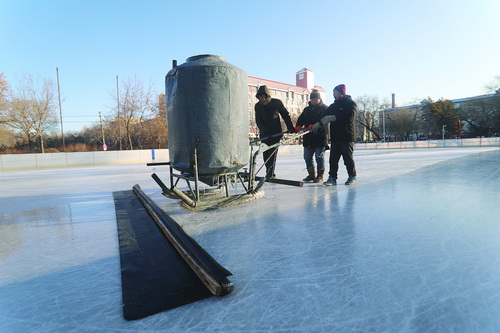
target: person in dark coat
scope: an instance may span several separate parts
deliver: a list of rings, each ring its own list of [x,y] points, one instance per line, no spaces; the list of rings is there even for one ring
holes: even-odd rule
[[[328,145],[327,126],[322,126],[316,133],[311,132],[303,136],[303,142],[304,152],[303,156],[306,164],[308,175],[303,181],[312,181],[316,183],[323,181],[325,166],[324,159],[325,151],[329,148]],[[320,94],[318,90],[313,90],[310,95],[310,101],[308,106],[303,111],[299,117],[296,124],[295,130],[298,131],[303,127],[308,128],[321,120],[325,114],[324,114],[327,107],[323,102]],[[313,156],[315,157],[317,168],[317,175],[313,160]]]
[[[334,88],[333,92],[335,100],[334,103],[329,106],[325,112],[326,116],[321,120],[320,124],[330,123],[330,128],[331,148],[329,162],[330,167],[328,180],[322,184],[327,186],[336,185],[338,172],[338,164],[341,156],[342,157],[348,173],[348,178],[345,184],[350,185],[355,183],[357,174],[353,154],[356,135],[355,128],[356,115],[358,108],[356,103],[352,100],[351,96],[346,95],[346,87],[343,83]],[[317,129],[321,125],[314,125]]]
[[[259,87],[256,96],[259,100],[254,106],[256,124],[259,129],[261,141],[269,146],[270,146],[279,142],[283,136],[282,131],[283,133],[280,115],[284,122],[289,132],[294,133],[296,132],[293,125],[288,111],[283,104],[281,100],[271,97],[269,90],[265,85]],[[278,150],[278,146],[262,152],[265,163],[266,171],[266,179],[270,179],[276,176],[274,173]]]

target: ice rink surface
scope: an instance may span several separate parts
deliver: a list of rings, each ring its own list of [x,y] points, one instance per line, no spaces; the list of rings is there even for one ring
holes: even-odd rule
[[[251,202],[214,211],[190,212],[180,206],[179,201],[162,197],[160,189],[150,176],[154,172],[167,182],[168,167],[148,167],[142,164],[40,169],[0,172],[0,332],[315,332],[500,332],[500,148],[482,148],[355,151],[359,183],[345,187],[345,168],[340,165],[339,185],[332,187],[306,183],[303,188],[265,183],[263,196]],[[210,298],[135,321],[125,321],[122,316],[120,264],[113,192],[129,190],[137,183],[220,263],[231,272],[235,290],[228,296]],[[280,154],[276,171],[278,178],[300,180],[307,175],[301,154]]]

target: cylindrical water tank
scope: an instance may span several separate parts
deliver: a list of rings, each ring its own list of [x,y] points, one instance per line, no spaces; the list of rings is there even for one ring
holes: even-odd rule
[[[188,58],[184,64],[175,67],[166,74],[166,93],[169,154],[171,166],[178,171],[193,173],[195,147],[197,152],[198,174],[203,175],[213,175],[240,170],[249,160],[249,147],[248,76],[244,71],[228,63],[224,58],[214,55],[199,55]]]

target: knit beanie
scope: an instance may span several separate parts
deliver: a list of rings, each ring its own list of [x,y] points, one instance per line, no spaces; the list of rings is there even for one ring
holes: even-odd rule
[[[340,84],[338,85],[334,88],[334,92],[335,90],[338,91],[340,93],[342,94],[340,95],[345,95],[346,93],[346,86],[344,84]]]
[[[321,99],[321,96],[319,91],[315,89],[311,91],[310,97],[311,101],[313,99]]]

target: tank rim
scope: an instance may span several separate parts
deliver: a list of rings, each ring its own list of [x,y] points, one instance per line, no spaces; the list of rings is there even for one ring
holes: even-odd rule
[[[224,61],[226,60],[222,57],[217,55],[211,54],[202,54],[198,55],[192,56],[186,59],[186,61],[193,61],[198,60],[204,58],[216,58]]]

